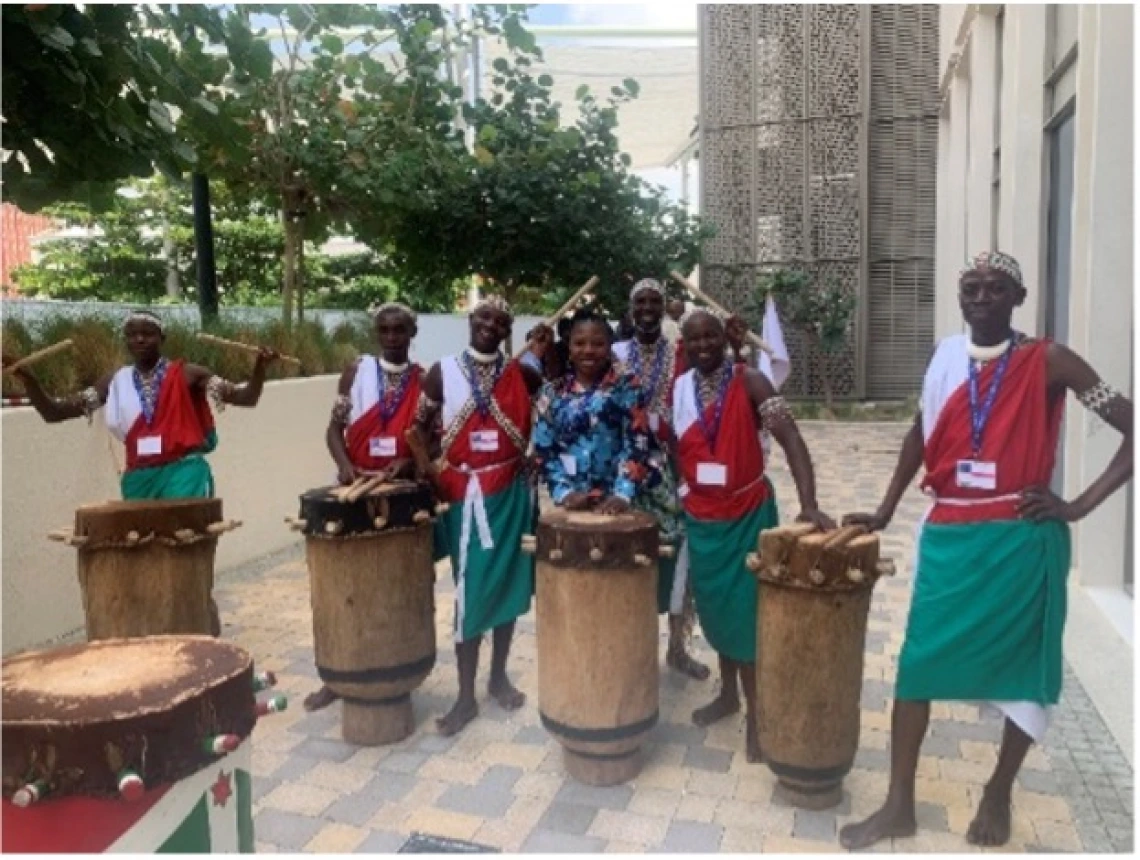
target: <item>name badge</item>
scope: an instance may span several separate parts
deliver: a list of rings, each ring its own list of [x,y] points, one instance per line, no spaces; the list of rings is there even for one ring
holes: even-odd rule
[[[472,431],[470,438],[471,448],[473,452],[482,452],[486,453],[497,452],[499,449],[499,434],[497,430],[484,430],[482,431]]]
[[[559,455],[563,468],[568,476],[577,476],[577,461],[573,454],[565,454]]]
[[[369,439],[369,453],[371,457],[381,458],[382,457],[395,457],[397,452],[397,442],[396,437],[386,436],[384,437],[374,437]]]
[[[649,418],[649,425],[650,429],[654,434],[658,433],[660,425],[660,416],[656,413],[650,413]]]
[[[726,486],[727,482],[727,469],[726,465],[718,463],[699,463],[697,467],[697,473],[696,477],[697,483],[706,486]]]
[[[139,437],[137,440],[136,452],[138,456],[153,456],[162,454],[162,436],[151,436]]]
[[[957,487],[967,489],[990,490],[996,490],[996,463],[992,462],[969,460],[961,460],[957,462],[956,477]]]

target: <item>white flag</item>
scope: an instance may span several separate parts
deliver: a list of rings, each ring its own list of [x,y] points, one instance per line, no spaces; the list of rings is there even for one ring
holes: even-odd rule
[[[789,375],[791,370],[790,359],[782,331],[776,306],[773,298],[770,294],[766,300],[765,314],[762,325],[761,337],[772,349],[773,353],[770,357],[767,352],[760,352],[759,368],[771,381],[775,389],[779,391]]]

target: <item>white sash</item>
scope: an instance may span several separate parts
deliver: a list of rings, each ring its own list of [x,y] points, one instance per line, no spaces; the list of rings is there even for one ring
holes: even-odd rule
[[[108,429],[113,436],[121,442],[125,442],[126,437],[142,412],[142,405],[133,378],[133,367],[126,366],[119,369],[112,377],[104,410],[104,416]]]

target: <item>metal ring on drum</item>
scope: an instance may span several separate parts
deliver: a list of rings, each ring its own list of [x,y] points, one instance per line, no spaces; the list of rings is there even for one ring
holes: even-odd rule
[[[314,490],[300,496],[300,517],[292,523],[305,534],[313,613],[315,661],[322,681],[343,700],[342,733],[346,742],[362,745],[393,744],[407,737],[415,730],[411,694],[428,677],[436,662],[436,646],[432,514],[437,510],[430,487],[420,482],[387,483],[352,501],[342,500],[331,486]]]
[[[656,597],[660,537],[655,519],[646,513],[634,512],[613,516],[557,509],[540,515],[535,536],[523,538],[523,549],[537,554],[536,617],[540,716],[543,725],[563,747],[565,769],[575,779],[589,785],[613,785],[628,781],[640,773],[642,743],[658,720],[658,625]]]

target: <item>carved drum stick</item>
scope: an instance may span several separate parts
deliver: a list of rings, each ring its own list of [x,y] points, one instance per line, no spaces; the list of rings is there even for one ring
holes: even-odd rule
[[[200,332],[196,336],[200,341],[222,347],[243,351],[255,356],[259,353],[260,347],[226,339],[205,333]],[[279,354],[278,358],[282,361],[300,367],[301,363],[300,359],[289,355]]]

